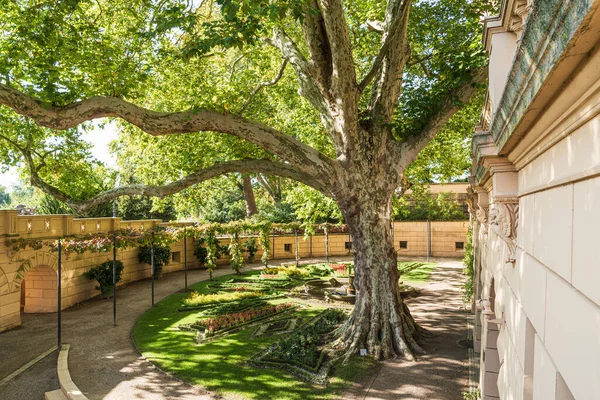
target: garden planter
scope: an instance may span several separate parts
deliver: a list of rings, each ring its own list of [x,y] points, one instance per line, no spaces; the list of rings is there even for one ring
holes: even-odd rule
[[[105,287],[102,287],[101,289],[101,293],[103,298],[106,299],[113,297],[114,292],[113,290],[113,286],[109,286]]]

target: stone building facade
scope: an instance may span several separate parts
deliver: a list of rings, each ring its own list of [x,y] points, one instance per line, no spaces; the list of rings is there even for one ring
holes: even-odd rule
[[[475,350],[479,357],[481,396],[485,399],[591,400],[600,398],[600,260],[597,253],[600,237],[600,0],[502,0],[500,15],[485,20],[483,41],[490,55],[488,94],[480,124],[474,136],[471,205],[474,239],[475,271],[474,328]]]

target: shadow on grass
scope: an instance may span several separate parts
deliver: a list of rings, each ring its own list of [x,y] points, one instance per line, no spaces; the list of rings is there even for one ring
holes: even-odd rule
[[[133,337],[139,349],[145,357],[165,371],[187,382],[224,395],[253,399],[320,399],[337,398],[355,380],[374,370],[375,361],[368,358],[356,358],[346,366],[338,365],[334,370],[334,376],[327,387],[310,384],[289,373],[274,369],[261,369],[244,365],[248,359],[274,342],[278,340],[279,336],[251,338],[256,326],[206,344],[195,345],[193,332],[179,331],[177,326],[184,323],[189,323],[195,320],[197,311],[177,312],[186,294],[175,293],[149,310],[139,319],[134,328]],[[299,316],[307,318],[318,314],[321,309],[314,307],[298,311]],[[191,287],[195,290],[205,293],[210,282],[202,282]],[[220,277],[217,281],[225,281],[229,277]],[[277,302],[284,302],[290,300],[282,299]],[[257,273],[252,271],[248,275]]]
[[[435,263],[420,263],[421,265],[405,273],[401,274],[400,279],[402,281],[405,283],[410,282],[424,282],[428,281],[431,275],[436,269],[438,265]]]

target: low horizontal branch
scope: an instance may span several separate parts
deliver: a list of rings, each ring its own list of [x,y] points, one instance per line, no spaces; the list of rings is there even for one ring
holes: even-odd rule
[[[179,180],[163,185],[143,185],[139,184],[120,187],[103,192],[87,200],[79,200],[73,199],[62,191],[43,180],[32,165],[29,166],[31,177],[31,184],[57,199],[66,203],[77,211],[82,212],[98,205],[123,196],[139,195],[162,198],[172,195],[197,184],[228,173],[255,173],[260,172],[289,178],[301,182],[321,191],[327,191],[328,182],[319,181],[310,176],[299,171],[288,164],[264,159],[244,159],[217,163],[205,169],[193,173]]]

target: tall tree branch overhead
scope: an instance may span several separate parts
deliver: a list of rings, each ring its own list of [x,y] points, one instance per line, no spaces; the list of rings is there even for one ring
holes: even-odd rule
[[[211,131],[229,134],[248,141],[269,151],[307,173],[319,174],[331,172],[331,160],[317,151],[294,138],[265,125],[231,114],[225,114],[208,110],[194,110],[178,112],[158,112],[146,109],[116,97],[94,97],[61,107],[43,105],[31,97],[4,84],[0,84],[0,104],[11,107],[15,111],[34,120],[38,125],[59,130],[63,130],[75,127],[81,123],[104,117],[118,117],[138,127],[145,132],[155,136],[188,133],[203,131]]]

